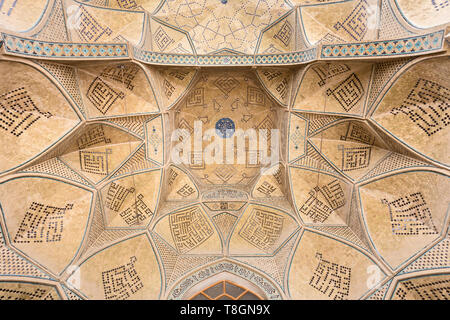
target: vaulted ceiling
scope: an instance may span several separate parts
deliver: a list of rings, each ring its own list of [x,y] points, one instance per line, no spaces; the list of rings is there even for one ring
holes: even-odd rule
[[[261,0],[249,1],[217,0],[38,0],[30,1],[3,0],[0,9],[0,299],[436,299],[447,299],[450,285],[449,188],[450,61],[448,52],[449,0]],[[234,162],[208,162],[203,153],[213,140],[222,143],[211,154],[221,155],[241,131],[261,131],[271,153],[279,156],[274,163],[261,161],[268,148],[244,140],[240,162],[238,146],[230,149]],[[190,145],[182,164],[173,159],[178,144]],[[215,134],[215,139],[203,138],[197,146],[194,137],[198,132]]]

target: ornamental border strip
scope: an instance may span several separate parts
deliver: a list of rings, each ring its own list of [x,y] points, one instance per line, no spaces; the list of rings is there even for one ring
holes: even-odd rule
[[[201,55],[162,53],[144,50],[135,47],[128,43],[69,43],[42,41],[9,34],[1,33],[2,48],[5,54],[48,59],[73,59],[77,60],[88,59],[132,59],[144,63],[158,65],[205,66],[271,66],[294,65],[329,59],[344,59],[387,58],[395,56],[406,56],[421,55],[438,52],[444,50],[445,29],[405,38],[354,43],[320,45],[306,50],[287,53],[273,54],[233,55]]]
[[[5,54],[9,54],[39,58],[62,59],[94,59],[99,58],[120,59],[129,58],[128,44],[124,43],[64,43],[44,41],[29,38],[25,38],[13,35],[3,33],[1,34],[4,45]]]
[[[361,58],[375,58],[397,56],[401,55],[405,56],[436,52],[443,49],[444,39],[444,30],[434,32],[405,38],[389,40],[382,40],[370,42],[366,42],[342,44],[322,45],[320,59]]]

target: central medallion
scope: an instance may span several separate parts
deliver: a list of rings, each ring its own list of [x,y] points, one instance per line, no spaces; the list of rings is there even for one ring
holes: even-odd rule
[[[232,137],[235,131],[235,125],[233,121],[229,118],[221,118],[221,119],[217,121],[215,127],[217,135],[222,138],[228,138]]]

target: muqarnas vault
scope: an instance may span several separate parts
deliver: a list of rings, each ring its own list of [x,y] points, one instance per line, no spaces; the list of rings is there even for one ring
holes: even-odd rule
[[[450,97],[448,39],[450,4],[448,0],[258,0],[247,1],[185,0],[3,0],[0,9],[0,299],[192,299],[196,300],[245,299],[450,299],[449,220],[449,103]],[[279,155],[277,163],[262,163],[262,144],[243,143],[241,162],[210,163],[203,158],[206,141],[184,153],[186,161],[178,164],[172,157],[175,146],[193,136],[199,123],[203,131],[217,132],[215,140],[232,141],[240,130],[262,132],[270,151]],[[172,139],[177,130],[184,135]],[[272,143],[276,131],[279,143]]]

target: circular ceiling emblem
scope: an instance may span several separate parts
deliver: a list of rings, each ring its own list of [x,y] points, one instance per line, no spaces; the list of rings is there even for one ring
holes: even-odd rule
[[[235,125],[233,121],[229,118],[222,118],[216,122],[215,128],[218,135],[222,138],[229,138],[234,135],[235,129]]]

